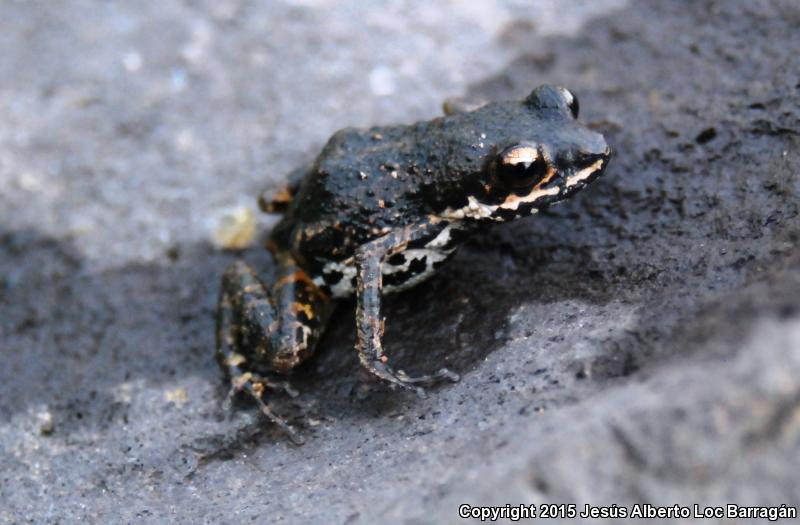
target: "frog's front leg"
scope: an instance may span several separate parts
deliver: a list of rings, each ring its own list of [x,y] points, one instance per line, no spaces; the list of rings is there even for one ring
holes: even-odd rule
[[[422,393],[422,389],[416,385],[430,385],[442,380],[458,381],[460,376],[444,367],[434,374],[411,377],[400,371],[395,371],[388,364],[388,357],[384,352],[381,339],[384,331],[384,321],[381,316],[380,311],[382,288],[382,266],[387,257],[404,250],[411,241],[429,236],[435,224],[428,220],[417,224],[395,230],[359,248],[355,255],[357,287],[357,308],[356,312],[357,334],[357,349],[360,361],[365,368],[378,377],[405,388],[415,389],[418,393]]]
[[[296,442],[302,441],[291,426],[272,411],[265,397],[266,390],[281,389],[293,396],[293,391],[285,380],[274,378],[278,374],[285,374],[309,356],[333,309],[333,304],[295,263],[287,253],[277,253],[276,258],[280,269],[279,278],[271,288],[267,287],[250,267],[241,261],[228,266],[223,276],[217,313],[217,345],[216,356],[219,364],[230,380],[232,394],[245,392],[258,403],[263,413],[273,422],[282,428]]]

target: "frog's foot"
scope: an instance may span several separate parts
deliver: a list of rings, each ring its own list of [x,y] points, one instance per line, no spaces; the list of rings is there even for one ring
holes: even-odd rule
[[[460,380],[460,376],[456,373],[446,368],[442,368],[435,373],[417,376],[409,376],[404,371],[400,370],[395,371],[382,360],[379,360],[363,364],[366,369],[374,375],[386,381],[404,388],[414,390],[419,396],[424,397],[425,393],[424,387],[429,387],[444,381],[457,382]]]
[[[285,432],[291,441],[297,445],[302,445],[305,441],[301,435],[283,418],[274,412],[269,404],[264,399],[267,389],[285,392],[295,398],[298,394],[287,381],[273,381],[247,372],[231,377],[231,387],[225,400],[225,405],[229,407],[234,397],[244,392],[250,398],[254,400],[263,414],[275,425]]]
[[[257,389],[263,391],[267,389],[278,392],[284,393],[293,398],[298,396],[299,392],[290,385],[289,381],[270,378],[248,372],[235,371],[228,371],[231,378],[231,386],[224,402],[225,409],[229,409],[232,404],[233,399],[243,392],[250,392],[246,386],[248,382],[257,385]]]
[[[274,424],[283,430],[294,444],[300,445],[304,443],[302,436],[283,418],[275,413],[265,398],[265,393],[267,389],[283,391],[294,397],[298,394],[286,381],[273,381],[250,373],[246,372],[231,377],[231,387],[225,401],[225,405],[229,407],[234,397],[244,392],[258,404],[261,412]]]

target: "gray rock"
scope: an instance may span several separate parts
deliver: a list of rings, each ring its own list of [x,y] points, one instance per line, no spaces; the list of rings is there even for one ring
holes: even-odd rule
[[[547,1],[528,12],[511,2],[469,9],[349,6],[350,12],[312,1],[278,4],[157,2],[136,9],[103,3],[4,3],[0,9],[0,185],[0,345],[0,523],[134,522],[456,523],[458,505],[541,503],[798,505],[796,458],[800,449],[800,266],[798,243],[800,141],[800,10],[793,1],[686,2],[580,3],[566,35],[551,30],[567,23]],[[247,405],[223,411],[224,384],[213,360],[213,312],[219,274],[234,257],[207,244],[215,218],[224,208],[246,202],[315,150],[336,127],[430,118],[441,100],[471,83],[471,94],[494,99],[520,97],[544,81],[564,83],[580,97],[584,120],[605,134],[617,153],[605,177],[575,199],[536,218],[500,227],[468,244],[430,285],[388,299],[386,346],[403,369],[422,372],[445,364],[464,374],[461,383],[435,388],[425,400],[375,384],[359,371],[353,350],[352,304],[341,307],[317,357],[292,379],[300,398],[276,397],[275,408],[305,429],[308,444],[294,448]],[[270,259],[255,248],[244,255],[270,273]]]

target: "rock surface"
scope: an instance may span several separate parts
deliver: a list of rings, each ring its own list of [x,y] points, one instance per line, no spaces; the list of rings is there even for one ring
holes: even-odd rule
[[[2,3],[0,14],[0,66],[0,276],[0,459],[0,523],[131,522],[456,523],[458,504],[606,503],[798,505],[800,434],[800,147],[800,8],[795,1],[653,2],[577,2],[572,12],[541,1],[528,11],[509,1],[464,11],[444,4],[415,10],[394,2],[380,8],[304,1],[258,6],[244,2],[144,3],[139,11],[107,3]],[[468,244],[431,284],[387,300],[387,348],[408,371],[432,370],[444,363],[464,374],[461,383],[432,390],[425,400],[373,384],[359,371],[353,351],[352,304],[341,307],[317,357],[292,379],[301,396],[275,399],[276,408],[305,429],[307,445],[293,447],[245,405],[230,413],[222,409],[224,386],[213,359],[213,312],[219,274],[234,257],[208,245],[215,219],[229,206],[252,205],[255,193],[311,154],[336,127],[429,118],[440,100],[470,84],[472,93],[494,99],[520,97],[542,81],[566,84],[580,97],[584,120],[605,134],[617,153],[605,177],[573,200],[531,220],[505,225]],[[270,259],[254,248],[244,255],[270,272]]]

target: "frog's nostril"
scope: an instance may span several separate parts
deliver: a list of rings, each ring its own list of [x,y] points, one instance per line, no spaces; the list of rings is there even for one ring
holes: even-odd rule
[[[595,147],[583,150],[576,156],[576,164],[580,166],[591,164],[600,159],[607,160],[610,156],[611,152],[609,147],[604,144],[601,146]]]
[[[579,152],[588,155],[609,155],[609,147],[603,135],[599,133],[590,130],[586,130],[586,133],[582,135],[582,140],[576,145]]]
[[[603,142],[594,142],[585,144],[581,147],[575,149],[572,154],[573,165],[582,166],[593,163],[599,159],[604,158],[608,156],[608,147],[603,140]]]

